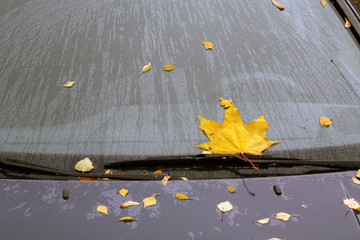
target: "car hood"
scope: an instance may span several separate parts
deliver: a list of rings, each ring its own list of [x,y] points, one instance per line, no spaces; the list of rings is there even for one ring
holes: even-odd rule
[[[355,172],[342,172],[338,173],[299,176],[247,179],[169,181],[166,187],[159,180],[151,181],[99,181],[95,182],[57,181],[0,180],[0,202],[1,206],[0,215],[2,226],[2,239],[23,239],[30,236],[34,239],[145,239],[153,238],[166,239],[266,239],[274,237],[284,239],[357,239],[360,229],[360,212],[349,210],[343,203],[343,199],[352,198],[360,200],[360,186],[353,183],[352,178]],[[274,218],[267,224],[263,225],[254,221],[268,217],[273,218],[279,212],[285,212],[293,216],[286,222]],[[145,208],[141,200],[158,193],[156,205]],[[229,201],[234,208],[230,211],[223,213],[217,208],[218,203]],[[119,206],[126,201],[138,201],[142,206],[133,206],[123,209]],[[95,211],[99,204],[108,207],[108,215]],[[134,217],[137,221],[126,223],[117,220],[126,216]],[[185,194],[193,200],[180,200],[174,197],[176,193]],[[69,190],[71,196],[66,200],[62,198],[63,189]],[[118,193],[123,187],[129,191],[125,198]],[[274,184],[282,190],[280,195],[275,194]],[[229,185],[237,191],[231,194],[227,189]]]

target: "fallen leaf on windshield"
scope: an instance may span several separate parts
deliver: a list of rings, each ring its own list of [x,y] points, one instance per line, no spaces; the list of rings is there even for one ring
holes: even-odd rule
[[[270,147],[279,141],[272,141],[266,138],[266,132],[269,126],[269,125],[264,118],[264,115],[246,125],[242,122],[240,114],[235,106],[231,103],[229,107],[226,109],[223,124],[198,116],[200,119],[200,124],[199,128],[204,131],[204,132],[210,141],[194,147],[202,148],[216,154],[240,154],[250,162],[255,170],[257,169],[249,159],[243,154],[245,153],[253,155],[262,155],[262,152]]]
[[[164,176],[164,177],[161,182],[163,182],[161,183],[165,186],[167,186],[168,182],[168,180],[172,177],[170,176]]]
[[[206,50],[210,50],[214,47],[213,46],[212,42],[201,42],[203,43]]]
[[[291,217],[292,215],[289,214],[284,212],[280,212],[276,214],[274,218],[274,219],[278,219],[284,221],[288,221]]]
[[[113,170],[111,169],[109,169],[105,171],[105,174],[113,174]]]
[[[349,199],[347,199],[343,200],[343,203],[349,208],[356,210],[360,210],[360,204],[353,198]]]
[[[138,221],[138,220],[128,216],[122,218],[120,218],[119,221],[123,222],[127,222]]]
[[[319,122],[321,126],[321,127],[325,127],[323,126],[327,127],[332,123],[331,119],[330,119],[326,117],[320,117]]]
[[[156,171],[152,173],[154,174],[160,174],[164,173],[160,170],[156,170]]]
[[[68,88],[72,87],[75,83],[75,81],[69,81],[64,84],[63,85],[63,86]]]
[[[349,20],[345,17],[344,16],[345,22],[345,28],[350,28],[351,26],[351,24]]]
[[[150,70],[151,68],[151,64],[149,61],[149,64],[148,64],[144,66],[143,65],[142,73],[144,73]]]
[[[125,199],[125,197],[128,193],[128,190],[123,188],[124,187],[120,187],[122,188],[119,192],[119,194],[123,196]]]
[[[280,4],[275,0],[272,0],[272,3],[276,6],[281,10],[284,10],[286,8]]]
[[[220,203],[217,205],[217,206],[220,211],[225,212],[232,210],[233,208],[232,204],[228,201]]]
[[[108,215],[108,210],[106,206],[102,205],[98,202],[97,204],[98,204],[97,208],[96,209],[98,212]]]
[[[270,218],[263,218],[265,219],[256,220],[255,218],[255,221],[261,224],[266,224],[272,219]]]
[[[327,4],[327,1],[325,0],[321,0],[321,3],[324,8]]]
[[[232,99],[226,100],[222,98],[219,98],[220,102],[221,103],[219,104],[225,108],[229,108],[232,104]]]
[[[175,197],[181,200],[193,200],[186,195],[177,193],[176,192]]]
[[[234,193],[235,193],[234,187],[233,189],[231,186],[228,186],[227,189],[229,192]]]
[[[89,172],[93,170],[94,168],[94,167],[91,161],[88,157],[85,158],[76,163],[75,167],[75,171],[76,170],[80,172]]]
[[[136,206],[140,205],[140,203],[133,201],[128,201],[124,203],[119,207],[124,208],[131,206]]]
[[[155,194],[151,196],[147,198],[146,197],[143,201],[144,205],[144,209],[145,208],[149,206],[155,205],[157,202],[156,198],[155,197],[160,194]]]
[[[163,70],[168,71],[170,71],[174,69],[176,67],[173,65],[166,65],[163,69]]]

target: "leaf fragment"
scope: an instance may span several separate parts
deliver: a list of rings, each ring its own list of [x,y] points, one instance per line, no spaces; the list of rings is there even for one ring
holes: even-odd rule
[[[203,43],[206,50],[212,50],[213,46],[213,43],[211,42],[201,42]]]
[[[360,169],[359,169],[356,174],[356,177],[360,179]]]
[[[88,157],[85,158],[76,163],[75,167],[75,171],[76,170],[80,172],[89,172],[93,170],[94,168],[94,167],[91,161]]]
[[[151,64],[149,61],[149,64],[148,64],[144,66],[143,65],[142,73],[144,73],[150,70],[151,68]]]
[[[168,65],[164,66],[163,70],[168,71],[170,71],[174,69],[176,67],[173,65]]]
[[[325,127],[323,126],[327,127],[332,123],[331,119],[330,119],[326,117],[320,117],[319,122],[321,126],[321,127]]]
[[[128,216],[124,217],[123,217],[118,220],[121,222],[127,222],[138,221],[138,220]]]
[[[263,218],[265,219],[255,220],[255,221],[261,224],[263,224],[263,225],[268,223],[271,219],[272,218]]]
[[[63,85],[64,87],[71,88],[75,83],[75,81],[69,81],[64,84]]]
[[[108,215],[108,210],[106,206],[102,205],[98,202],[97,204],[98,204],[97,208],[96,209],[98,212]]]
[[[280,4],[275,0],[272,0],[272,3],[276,6],[281,10],[284,10],[286,8]]]
[[[352,181],[356,184],[360,185],[360,180],[355,176],[353,176],[352,179]]]
[[[344,16],[345,22],[345,26],[344,24],[345,28],[350,28],[351,26],[351,24],[349,20],[345,17]]]
[[[185,177],[181,177],[179,178],[185,181],[187,181],[190,180]]]
[[[222,98],[219,98],[220,102],[220,105],[225,108],[229,108],[232,104],[232,99],[226,100]]]
[[[165,186],[167,186],[168,182],[168,180],[172,177],[170,176],[166,175],[168,176],[164,176],[164,177],[161,182],[163,182],[161,183]]]
[[[276,214],[274,218],[277,219],[284,221],[288,221],[291,217],[292,215],[289,214],[284,212],[280,212]]]
[[[119,192],[119,194],[125,198],[128,193],[128,190],[123,188],[124,187],[120,187],[122,188]]]
[[[176,192],[175,197],[181,200],[193,200],[186,195],[177,193]]]
[[[324,8],[327,4],[327,1],[325,0],[321,0],[321,4]]]
[[[133,201],[128,201],[124,203],[119,207],[124,208],[132,206],[139,206],[140,204],[140,203]]]
[[[228,201],[224,202],[222,202],[217,205],[218,209],[223,212],[231,211],[233,208],[232,204]]]
[[[160,194],[155,194],[147,198],[143,199],[144,207],[145,208],[149,206],[155,205],[157,202],[156,198],[155,197]]]
[[[230,186],[228,186],[227,189],[230,193],[234,193],[237,191],[233,190],[235,189]]]
[[[347,199],[343,200],[343,203],[349,208],[356,210],[360,210],[360,204],[353,198],[349,199]]]

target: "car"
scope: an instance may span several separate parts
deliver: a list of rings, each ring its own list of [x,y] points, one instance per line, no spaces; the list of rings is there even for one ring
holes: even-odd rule
[[[6,0],[0,2],[0,80],[0,169],[1,239],[87,239],[91,238],[146,239],[160,238],[185,239],[354,239],[359,235],[359,212],[356,203],[360,201],[360,124],[360,80],[359,9],[356,1],[235,1],[115,1]],[[248,131],[273,143],[255,155],[253,151],[219,152],[205,142],[213,139],[215,132],[207,132],[204,121],[214,127],[225,126],[229,110],[249,126],[266,123],[258,133],[255,127]],[[76,170],[75,166],[82,160],[86,161],[86,169]],[[325,127],[320,124],[322,117],[330,122]],[[224,100],[231,102],[224,107]]]

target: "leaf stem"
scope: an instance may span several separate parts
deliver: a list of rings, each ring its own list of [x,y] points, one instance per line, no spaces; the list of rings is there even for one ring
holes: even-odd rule
[[[251,161],[252,160],[250,160],[244,155],[245,154],[241,152],[241,154],[245,159],[249,161],[252,166],[255,170],[256,170],[260,169],[256,167],[255,166]]]

